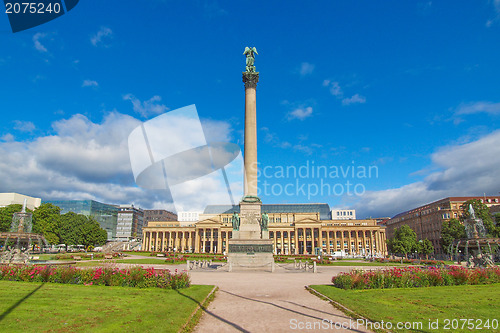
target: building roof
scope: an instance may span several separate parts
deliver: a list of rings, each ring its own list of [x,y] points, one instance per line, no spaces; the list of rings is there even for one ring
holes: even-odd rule
[[[497,199],[500,197],[498,196],[469,196],[465,197],[448,197],[438,200],[432,202],[400,213],[392,217],[392,219],[395,219],[399,217],[407,214],[416,212],[429,207],[429,206],[437,204],[443,202],[463,202],[474,199]]]
[[[273,213],[315,213],[320,212],[320,220],[326,220],[330,219],[330,208],[328,204],[316,203],[309,204],[262,204],[262,212]],[[205,209],[203,213],[206,214],[233,214],[234,212],[239,213],[240,209],[239,205],[208,205]]]

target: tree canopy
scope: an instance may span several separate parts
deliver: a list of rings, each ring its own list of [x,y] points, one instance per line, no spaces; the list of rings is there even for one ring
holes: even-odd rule
[[[407,225],[403,225],[399,228],[396,228],[394,232],[394,237],[388,241],[388,245],[390,249],[393,253],[397,253],[405,255],[407,258],[407,254],[417,249],[417,240],[416,233]]]
[[[6,232],[10,231],[10,227],[12,223],[13,215],[13,214],[17,212],[21,212],[22,208],[22,205],[18,204],[13,204],[5,207],[1,207],[0,210],[0,232]]]
[[[105,244],[107,237],[107,232],[103,229],[101,229],[95,218],[73,213],[74,212],[69,212],[60,216],[60,242],[69,245],[77,245],[81,244],[87,247],[91,245],[94,246]]]
[[[478,199],[472,199],[463,203],[460,207],[462,211],[461,222],[463,223],[466,219],[470,217],[469,210],[469,205],[471,205],[474,209],[476,217],[482,219],[484,227],[485,227],[488,237],[500,237],[500,225],[493,220],[488,207]]]
[[[426,256],[427,259],[428,257],[428,256],[434,252],[434,247],[432,243],[429,239],[426,238],[419,241],[417,247],[417,251],[418,253]]]
[[[44,203],[36,208],[33,213],[33,232],[43,234],[48,243],[53,244],[59,244],[59,228],[60,212],[60,208],[49,203]]]
[[[72,213],[60,214],[61,209],[53,204],[47,203],[43,203],[33,211],[33,232],[38,233],[43,235],[49,244],[56,244],[63,243],[69,245],[75,245],[96,246],[104,244],[107,239],[107,232],[101,228],[99,224],[94,217],[89,217],[79,214]],[[9,231],[12,222],[13,214],[21,211],[22,205],[15,204],[0,208],[0,232]]]
[[[446,253],[449,253],[449,248],[450,244],[452,244],[454,240],[466,237],[465,228],[463,224],[456,218],[452,218],[452,219],[443,221],[441,232],[441,245],[443,249]]]

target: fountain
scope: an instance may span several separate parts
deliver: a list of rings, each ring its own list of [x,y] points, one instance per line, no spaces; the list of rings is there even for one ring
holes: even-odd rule
[[[12,222],[10,232],[4,232],[0,233],[0,241],[3,241],[2,251],[0,257],[0,263],[29,263],[31,260],[30,254],[36,243],[41,250],[48,245],[46,239],[40,234],[32,233],[32,213],[26,211],[26,198],[21,212],[14,213]]]
[[[471,204],[469,206],[469,217],[464,221],[467,238],[464,238],[456,240],[451,244],[449,253],[454,254],[459,263],[461,254],[462,252],[468,267],[488,267],[494,265],[495,251],[497,252],[497,256],[500,255],[500,238],[490,238],[486,237],[486,231],[482,219],[476,217],[475,212]]]

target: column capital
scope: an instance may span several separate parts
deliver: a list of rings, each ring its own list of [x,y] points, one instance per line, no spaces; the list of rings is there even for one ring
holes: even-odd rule
[[[259,72],[243,72],[243,81],[245,85],[245,89],[252,88],[254,88],[255,89],[259,80]]]

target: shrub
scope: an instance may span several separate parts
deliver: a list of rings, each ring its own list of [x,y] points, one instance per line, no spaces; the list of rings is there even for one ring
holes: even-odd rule
[[[374,271],[368,271],[354,270],[349,273],[342,273],[332,278],[332,282],[335,287],[346,289],[367,289],[390,288],[407,288],[418,287],[441,286],[471,284],[487,284],[500,282],[500,267],[467,269],[467,268],[452,266],[448,268],[438,268],[434,267],[426,268],[414,267],[396,268]]]
[[[156,270],[152,268],[145,269],[137,267],[129,269],[119,269],[115,267],[101,267],[86,269],[78,269],[72,266],[40,266],[22,265],[16,266],[0,265],[0,280],[42,282],[46,282],[70,284],[98,285],[111,286],[124,286],[144,288],[152,287],[156,288],[175,289],[186,288],[190,286],[190,279],[187,272],[176,272],[172,274],[169,270]]]

